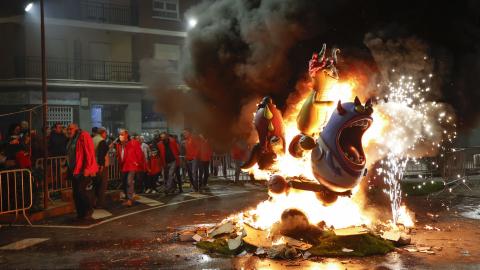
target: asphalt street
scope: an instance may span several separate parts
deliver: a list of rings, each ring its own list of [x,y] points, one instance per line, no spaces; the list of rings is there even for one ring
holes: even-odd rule
[[[440,249],[435,254],[411,253],[400,249],[385,256],[378,256],[357,259],[349,258],[282,261],[263,259],[249,255],[241,257],[226,257],[203,253],[190,242],[180,242],[175,239],[176,232],[187,226],[217,223],[230,214],[255,206],[259,202],[267,198],[266,189],[262,186],[249,184],[242,186],[227,184],[215,184],[210,187],[210,191],[204,194],[185,194],[169,196],[149,196],[144,202],[128,209],[123,208],[111,209],[110,215],[104,217],[91,224],[76,224],[64,218],[37,224],[31,227],[21,226],[4,226],[0,228],[0,269],[103,269],[107,268],[124,269],[480,269],[480,220],[472,218],[464,214],[470,204],[474,210],[479,198],[475,195],[458,197],[448,212],[442,208],[438,209],[439,216],[433,224],[421,207],[415,208],[419,221],[411,237],[415,244],[435,246]],[[414,204],[427,205],[421,198]],[[427,229],[426,225],[431,225],[435,229]]]

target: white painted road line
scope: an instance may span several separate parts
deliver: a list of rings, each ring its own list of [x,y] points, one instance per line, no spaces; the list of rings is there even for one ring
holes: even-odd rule
[[[9,226],[16,227],[24,227],[47,228],[51,228],[74,229],[88,229],[96,227],[103,224],[123,218],[129,216],[145,212],[151,211],[157,209],[174,205],[177,205],[194,201],[201,200],[206,198],[221,197],[251,192],[250,190],[246,190],[242,191],[238,191],[234,192],[215,195],[204,195],[207,197],[201,198],[197,198],[187,199],[182,201],[178,201],[166,204],[164,204],[141,210],[114,217],[86,226],[64,225],[23,225],[13,224]]]
[[[148,198],[143,196],[137,195],[138,198],[134,201],[144,204],[145,204],[152,207],[154,206],[163,205],[164,203]]]
[[[202,194],[198,193],[195,193],[191,192],[193,193],[182,193],[182,195],[191,197],[196,198],[205,198],[209,196],[209,195]]]
[[[14,242],[4,246],[0,247],[0,250],[21,250],[32,246],[43,242],[49,240],[49,238],[27,238],[22,240]]]
[[[102,209],[94,209],[94,211],[92,215],[92,218],[96,220],[105,218],[113,215],[109,211]]]

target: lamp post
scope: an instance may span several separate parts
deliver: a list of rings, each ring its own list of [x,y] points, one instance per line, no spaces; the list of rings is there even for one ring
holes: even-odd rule
[[[194,28],[197,24],[197,19],[194,17],[189,17],[191,18],[187,18],[188,28],[189,29],[190,29]]]
[[[42,117],[43,121],[42,125],[43,135],[43,195],[43,201],[44,209],[48,208],[48,193],[47,170],[48,147],[47,144],[47,90],[46,72],[45,49],[45,37],[44,14],[44,0],[40,0],[40,21],[41,43],[41,64],[42,86]],[[27,13],[31,10],[33,6],[32,1],[26,5],[25,10]]]

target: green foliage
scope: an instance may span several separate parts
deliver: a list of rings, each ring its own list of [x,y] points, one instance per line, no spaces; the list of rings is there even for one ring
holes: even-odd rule
[[[224,239],[216,239],[212,242],[206,241],[201,241],[196,244],[197,247],[202,249],[210,253],[216,253],[224,255],[235,255],[237,251],[233,251],[229,249],[227,241]]]
[[[361,257],[375,255],[382,255],[394,250],[394,244],[391,242],[373,234],[352,235],[346,236],[338,236],[330,231],[325,231],[319,240],[318,244],[308,250],[312,255],[326,257]],[[229,250],[227,242],[225,239],[221,238],[220,239],[216,239],[212,242],[206,241],[201,241],[196,244],[197,247],[210,253],[214,253],[228,256],[235,255],[246,248],[250,252],[254,252],[256,248],[244,244],[236,251]],[[345,248],[353,250],[352,252],[345,252],[341,250]]]
[[[327,233],[320,238],[320,243],[309,249],[309,252],[313,255],[327,257],[360,257],[374,255],[383,255],[395,249],[393,243],[378,236],[372,234],[368,234],[344,236],[337,236],[332,233]],[[341,250],[345,248],[353,250],[352,252],[345,252]]]

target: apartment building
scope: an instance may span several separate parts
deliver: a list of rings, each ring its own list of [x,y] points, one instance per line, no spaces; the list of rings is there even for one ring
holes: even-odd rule
[[[156,72],[165,73],[181,88],[182,82],[178,73],[178,63],[181,57],[181,48],[187,33],[187,19],[184,14],[187,9],[200,1],[193,0],[45,0],[46,57],[47,61],[48,95],[48,121],[52,124],[56,122],[77,122],[85,129],[89,129],[93,126],[104,126],[114,133],[121,126],[138,133],[155,129],[170,129],[164,119],[152,110],[153,102],[142,80],[141,65],[146,61],[158,63]],[[11,1],[8,8],[3,9],[0,15],[0,58],[3,62],[0,66],[0,114],[31,107],[41,103],[40,20],[39,4],[33,1],[34,5],[27,13],[24,8],[28,1]]]

